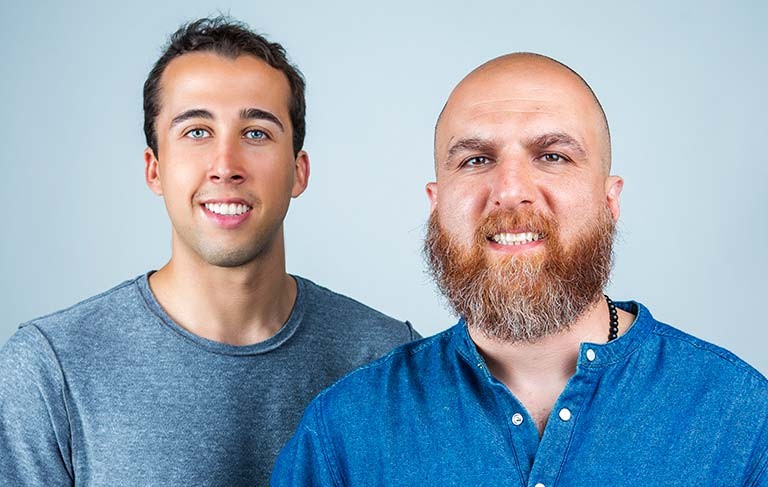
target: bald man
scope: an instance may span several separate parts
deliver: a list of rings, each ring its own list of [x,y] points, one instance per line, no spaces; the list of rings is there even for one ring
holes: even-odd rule
[[[640,302],[614,302],[603,294],[611,267],[612,244],[623,180],[610,174],[610,137],[605,115],[592,90],[580,76],[561,63],[537,54],[513,54],[490,61],[469,74],[451,94],[435,129],[436,181],[426,185],[431,207],[425,250],[434,278],[461,320],[447,331],[400,348],[349,375],[324,392],[307,409],[298,430],[279,456],[271,481],[276,486],[322,485],[559,486],[650,486],[673,485],[768,486],[768,380],[732,354],[660,322]]]

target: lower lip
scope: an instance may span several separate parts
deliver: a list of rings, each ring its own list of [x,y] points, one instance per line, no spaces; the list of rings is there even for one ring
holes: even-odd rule
[[[544,240],[538,240],[529,242],[524,244],[510,245],[505,245],[497,243],[489,239],[488,241],[489,246],[492,250],[505,253],[514,254],[527,251],[538,247],[543,244]]]
[[[233,229],[238,227],[245,222],[245,221],[249,216],[252,210],[249,210],[244,213],[237,215],[223,215],[212,212],[205,207],[201,205],[202,210],[209,220],[213,221],[218,227],[229,229]]]

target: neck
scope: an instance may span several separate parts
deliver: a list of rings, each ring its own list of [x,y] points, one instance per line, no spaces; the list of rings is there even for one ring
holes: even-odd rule
[[[260,342],[274,335],[289,318],[297,293],[295,280],[286,273],[283,241],[281,237],[268,250],[247,264],[235,267],[220,267],[205,262],[196,254],[179,247],[174,238],[173,255],[170,261],[158,271],[150,276],[149,282],[154,295],[162,307],[175,322],[192,333],[208,339],[233,345],[246,345]]]
[[[513,343],[501,342],[488,338],[478,330],[470,327],[470,335],[478,350],[485,360],[488,368],[492,375],[501,382],[524,404],[542,432],[549,412],[571,376],[575,373],[580,344],[584,342],[599,343],[607,343],[610,317],[605,299],[600,295],[576,321],[566,330],[560,333],[542,338],[533,343],[525,342]],[[629,313],[619,310],[619,336],[626,330],[634,319]]]

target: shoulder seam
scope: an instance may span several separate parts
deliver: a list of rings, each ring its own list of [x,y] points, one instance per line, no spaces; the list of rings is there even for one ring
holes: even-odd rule
[[[315,409],[314,414],[319,425],[322,430],[322,436],[318,431],[318,437],[323,458],[333,479],[335,485],[344,485],[340,472],[337,471],[335,462],[333,461],[336,457],[335,450],[334,450],[322,412],[322,400],[318,399]]]
[[[409,337],[410,341],[416,340],[416,332],[411,323],[407,320],[405,320],[404,323],[409,333]]]
[[[70,442],[72,441],[72,417],[66,394],[66,381],[61,364],[48,338],[42,330],[32,322],[27,326],[36,333],[44,343],[45,350],[45,354],[49,356],[48,358],[54,362],[56,371],[64,408],[67,418],[68,433]],[[76,452],[71,449],[70,454],[73,456],[70,462],[63,461],[64,466],[67,468],[67,472],[70,478],[74,480],[74,471],[69,469],[74,469],[75,458]]]
[[[37,322],[65,313],[73,309],[92,302],[95,301],[124,288],[135,284],[138,278],[134,278],[123,282],[109,289],[85,299],[65,308],[37,317],[20,324],[19,328],[24,327],[29,325],[33,325]]]
[[[652,330],[653,334],[678,340],[703,351],[711,353],[724,361],[754,377],[768,387],[768,379],[745,362],[736,356],[716,345],[701,341],[669,326],[669,331],[657,323]]]

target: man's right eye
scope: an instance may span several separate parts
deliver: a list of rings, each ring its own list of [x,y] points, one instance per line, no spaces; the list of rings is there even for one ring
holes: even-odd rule
[[[208,131],[204,129],[200,128],[194,128],[196,129],[189,130],[185,135],[185,137],[188,137],[194,139],[202,139],[207,137],[210,135]]]

